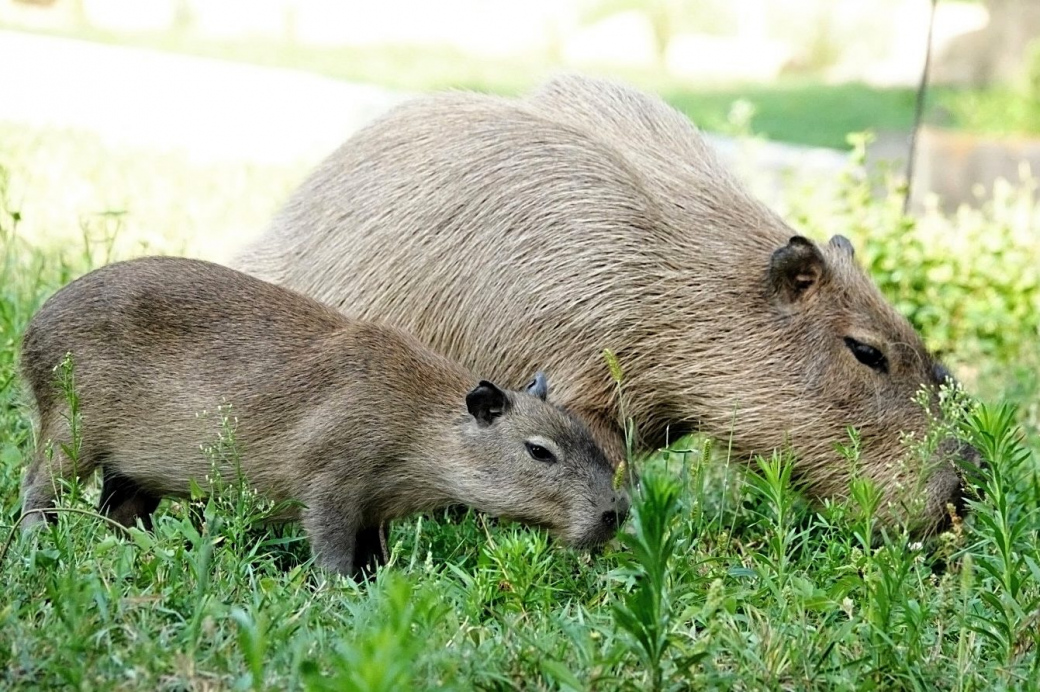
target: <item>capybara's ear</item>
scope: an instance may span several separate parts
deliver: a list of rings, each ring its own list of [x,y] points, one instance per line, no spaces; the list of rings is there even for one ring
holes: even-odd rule
[[[505,393],[491,382],[481,380],[477,386],[466,395],[466,402],[469,413],[475,418],[479,426],[484,427],[492,424],[495,419],[504,413],[508,405],[508,400]]]
[[[546,374],[541,371],[537,371],[532,380],[526,387],[527,392],[545,401],[548,394],[548,384]]]
[[[823,276],[825,268],[824,258],[814,243],[802,236],[795,236],[790,239],[788,244],[774,251],[771,257],[769,271],[769,281],[774,297],[786,303],[794,303],[802,299],[815,290]]]
[[[840,234],[836,234],[830,239],[829,244],[832,246],[841,250],[851,257],[855,256],[855,249],[850,240]]]

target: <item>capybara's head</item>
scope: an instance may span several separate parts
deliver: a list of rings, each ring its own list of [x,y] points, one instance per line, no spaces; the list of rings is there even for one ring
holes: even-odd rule
[[[773,324],[764,331],[761,371],[760,406],[766,406],[779,391],[788,389],[784,404],[796,407],[800,397],[813,401],[807,417],[795,410],[775,417],[791,421],[789,432],[793,448],[804,456],[799,468],[816,492],[842,494],[853,473],[873,480],[883,493],[882,517],[889,520],[908,520],[915,533],[928,534],[940,528],[950,517],[950,511],[962,509],[963,486],[957,459],[977,464],[978,452],[952,438],[935,440],[928,423],[942,415],[938,405],[938,388],[952,379],[944,366],[933,358],[911,325],[883,298],[875,285],[856,262],[852,243],[836,234],[824,247],[798,235],[772,253],[764,281]],[[835,455],[835,446],[843,442],[852,447],[846,427],[854,425],[859,434],[859,454]]]
[[[476,465],[466,475],[464,497],[468,504],[488,513],[544,527],[566,544],[577,547],[593,547],[611,539],[629,511],[629,500],[625,493],[614,488],[612,467],[586,427],[578,418],[546,401],[548,386],[545,375],[539,372],[524,391],[506,391],[487,381],[482,381],[465,396],[470,419],[464,429],[467,464]]]

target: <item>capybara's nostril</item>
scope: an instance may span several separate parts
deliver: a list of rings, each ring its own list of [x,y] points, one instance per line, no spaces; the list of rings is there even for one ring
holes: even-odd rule
[[[963,484],[970,483],[980,494],[985,482],[985,476],[989,467],[987,461],[976,447],[968,444],[963,444],[960,449],[961,464],[959,465],[963,478],[961,491],[963,495],[966,488]]]
[[[627,502],[619,502],[616,509],[605,511],[602,516],[602,522],[609,530],[615,530],[624,523],[628,515],[628,511]]]

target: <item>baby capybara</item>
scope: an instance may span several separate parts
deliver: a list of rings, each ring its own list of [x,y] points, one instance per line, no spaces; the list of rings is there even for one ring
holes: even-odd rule
[[[146,258],[103,267],[61,288],[34,316],[24,336],[20,363],[39,410],[39,446],[24,482],[23,511],[50,508],[55,498],[55,477],[83,476],[100,467],[104,476],[100,509],[125,525],[149,516],[163,496],[188,494],[191,480],[204,483],[212,468],[199,446],[214,442],[220,432],[218,416],[199,416],[224,404],[231,405],[244,480],[273,501],[293,499],[305,505],[299,514],[320,566],[353,575],[378,549],[378,528],[383,521],[456,503],[545,527],[571,546],[594,546],[609,539],[628,510],[628,497],[614,489],[612,468],[580,419],[546,401],[547,382],[540,372],[524,391],[507,391],[476,376],[395,328],[354,320],[304,296],[209,262],[174,258]],[[61,449],[70,442],[67,402],[55,385],[54,368],[71,352],[83,436],[75,468]],[[36,512],[25,517],[26,529],[43,518]],[[220,468],[225,478],[236,469]]]

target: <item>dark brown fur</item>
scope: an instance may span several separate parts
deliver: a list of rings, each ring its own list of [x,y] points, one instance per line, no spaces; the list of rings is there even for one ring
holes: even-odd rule
[[[22,370],[36,400],[40,421],[38,450],[24,482],[24,510],[48,508],[54,500],[54,476],[84,475],[103,468],[102,510],[125,525],[151,514],[161,496],[187,494],[192,478],[201,483],[212,470],[199,445],[214,443],[221,428],[217,407],[230,403],[244,478],[274,501],[293,499],[305,504],[301,519],[321,565],[348,574],[355,570],[355,556],[370,553],[380,522],[457,502],[546,527],[572,545],[594,545],[610,538],[628,502],[613,491],[611,467],[580,420],[544,400],[545,385],[536,380],[531,391],[503,392],[394,328],[352,320],[308,298],[217,265],[186,259],[148,258],[104,267],[59,290],[35,315],[23,337]],[[81,415],[82,444],[76,470],[59,449],[70,441],[65,399],[55,386],[54,367],[71,351]],[[556,464],[534,459],[529,443],[552,451]],[[52,440],[53,460],[44,452]]]
[[[804,242],[777,215],[752,198],[722,166],[690,121],[657,98],[621,85],[578,77],[563,77],[520,100],[461,93],[425,97],[402,105],[355,135],[316,170],[291,198],[265,235],[236,259],[236,267],[328,302],[354,317],[385,319],[467,366],[510,380],[539,365],[553,369],[560,401],[585,418],[614,460],[623,449],[615,389],[599,353],[612,348],[624,367],[628,411],[636,422],[641,449],[650,449],[689,430],[704,431],[725,441],[739,459],[790,444],[798,456],[797,470],[815,497],[844,495],[854,470],[835,448],[848,440],[847,426],[859,428],[863,443],[859,471],[885,489],[889,515],[908,517],[925,532],[940,524],[960,492],[960,479],[948,456],[957,446],[952,442],[925,464],[907,459],[902,433],[924,436],[928,417],[912,399],[921,386],[935,391],[941,370],[908,322],[894,310],[855,261],[848,241]],[[851,343],[870,345],[886,357],[884,373],[859,361]]]

